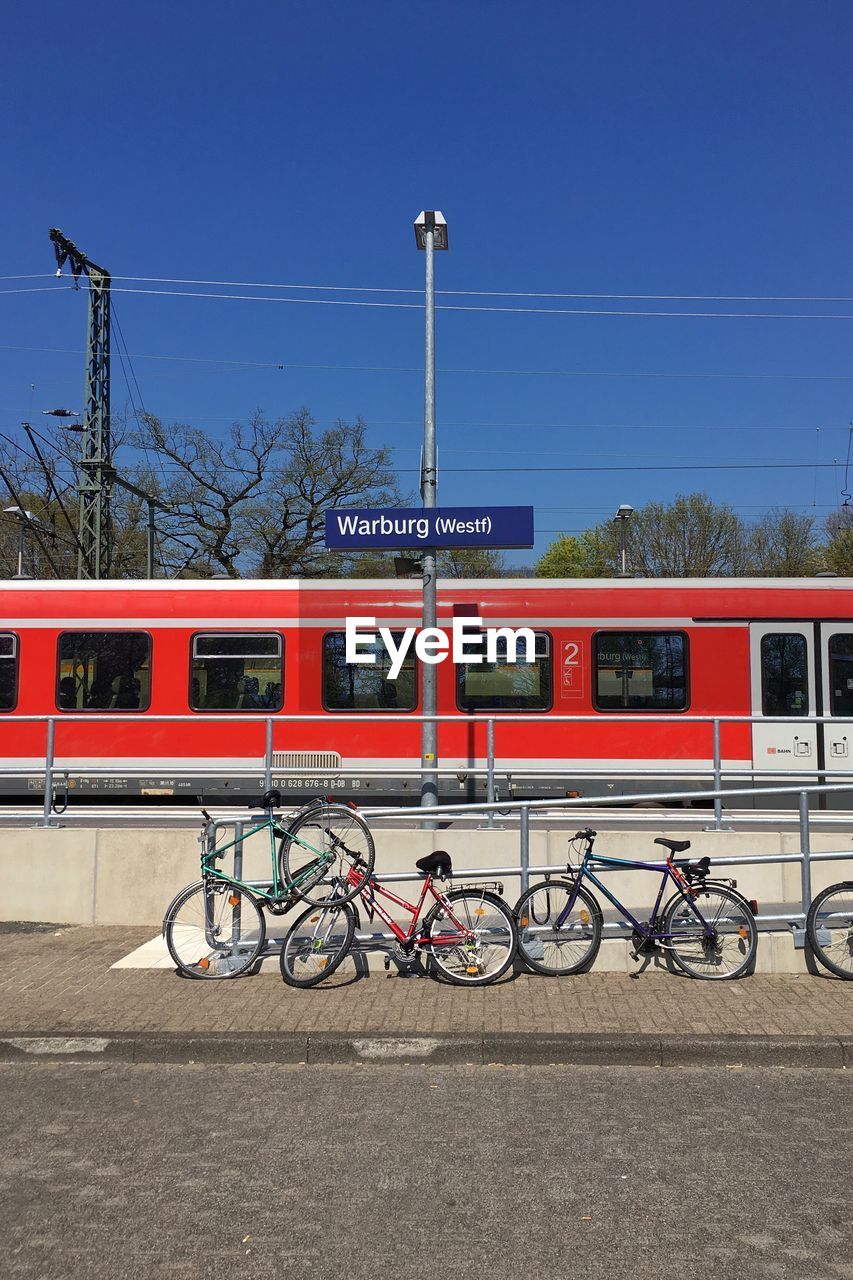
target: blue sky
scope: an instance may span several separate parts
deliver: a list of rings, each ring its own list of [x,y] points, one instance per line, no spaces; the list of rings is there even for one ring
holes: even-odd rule
[[[364,416],[374,442],[394,444],[403,487],[414,483],[422,418],[422,314],[416,309],[193,299],[117,292],[182,286],[130,283],[120,275],[419,290],[424,272],[410,224],[421,207],[440,207],[449,221],[451,250],[436,259],[439,289],[525,292],[852,297],[850,59],[853,12],[847,0],[743,2],[433,3],[427,9],[393,4],[91,4],[72,10],[50,1],[7,11],[0,119],[6,185],[0,276],[52,271],[48,228],[55,224],[116,276],[114,304],[133,353],[285,364],[284,370],[191,361],[133,360],[147,409],[218,430],[257,407],[274,416],[306,404],[320,421]],[[561,530],[578,531],[616,508],[701,488],[752,517],[777,503],[825,513],[839,498],[844,470],[813,466],[845,458],[851,409],[853,321],[516,314],[440,310],[437,351],[440,370],[560,370],[557,374],[440,372],[437,395],[441,503],[530,502],[536,506],[539,551]],[[84,339],[84,295],[52,292],[0,296],[0,429],[81,397],[82,357],[5,347],[80,348]],[[735,303],[557,300],[446,296],[439,303],[611,310],[769,311],[853,316],[852,302]],[[418,295],[281,291],[274,296],[414,303]],[[800,463],[801,470],[708,470],[707,463]],[[2,290],[53,285],[48,278],[0,282]],[[664,374],[774,375],[767,377],[655,377]],[[113,403],[127,399],[116,365]],[[585,466],[625,470],[557,471]],[[656,470],[685,462],[694,470]]]

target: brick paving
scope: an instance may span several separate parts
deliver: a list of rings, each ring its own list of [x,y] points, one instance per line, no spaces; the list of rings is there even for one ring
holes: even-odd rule
[[[316,990],[298,991],[267,974],[224,982],[192,982],[168,970],[111,970],[110,965],[153,936],[150,928],[0,926],[0,1033],[214,1032],[537,1033],[543,1035],[573,1032],[779,1036],[853,1036],[853,985],[829,977],[802,975],[757,975],[732,983],[702,983],[649,968],[637,977],[611,973],[552,979],[520,974],[483,989],[453,988],[432,980],[381,973],[353,981],[351,969]]]

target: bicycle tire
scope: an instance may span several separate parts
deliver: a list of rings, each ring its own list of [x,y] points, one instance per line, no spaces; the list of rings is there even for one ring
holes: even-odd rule
[[[671,900],[664,912],[662,923],[663,932],[670,936],[666,944],[667,953],[681,970],[690,977],[702,980],[734,980],[752,967],[757,949],[758,931],[751,908],[742,895],[722,885],[708,884],[691,893],[690,898],[706,921],[714,927],[713,937],[708,938],[699,920],[684,897],[678,895]]]
[[[807,937],[816,959],[828,970],[836,976],[846,980],[853,980],[853,880],[830,885],[819,893],[810,904],[806,924]],[[820,936],[823,931],[829,931],[832,935],[828,941]],[[839,923],[829,924],[830,919],[837,920]],[[832,911],[826,909],[830,905],[834,907]]]
[[[255,899],[244,890],[223,880],[212,879],[191,884],[174,899],[167,912],[163,928],[169,954],[179,970],[190,978],[204,980],[237,978],[250,970],[263,950],[266,934],[264,916]]]
[[[430,940],[430,959],[432,968],[451,984],[467,986],[486,985],[495,981],[509,968],[516,953],[518,936],[515,918],[509,905],[497,895],[484,890],[459,888],[444,895],[445,900],[454,907],[454,913],[461,924],[476,935],[476,940],[451,946],[440,942],[441,933],[458,936],[458,927],[449,919],[441,902],[431,910],[424,923],[425,934]],[[462,903],[467,899],[471,905],[463,908]],[[480,934],[492,935],[481,940]]]
[[[297,814],[284,832],[278,850],[279,874],[286,890],[312,905],[342,904],[353,900],[361,890],[363,881],[372,873],[375,862],[375,845],[368,825],[359,813],[345,805],[315,805]],[[352,869],[357,869],[359,880],[355,883],[348,883],[347,876]]]
[[[356,912],[349,902],[326,906],[308,906],[290,927],[283,941],[279,957],[282,977],[289,986],[302,989],[314,987],[334,973],[349,952],[354,938],[356,926]]]
[[[532,885],[520,897],[514,909],[518,928],[518,954],[529,968],[545,976],[566,976],[584,971],[593,965],[602,942],[603,920],[600,904],[584,885],[579,886],[571,917],[557,931],[555,923],[567,905],[575,886],[573,881],[553,879]]]

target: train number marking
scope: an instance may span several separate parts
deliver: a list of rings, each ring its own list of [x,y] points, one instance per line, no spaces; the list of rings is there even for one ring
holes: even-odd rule
[[[566,700],[583,698],[584,672],[584,652],[582,642],[572,641],[562,641],[561,646],[561,668],[560,691],[561,698]]]

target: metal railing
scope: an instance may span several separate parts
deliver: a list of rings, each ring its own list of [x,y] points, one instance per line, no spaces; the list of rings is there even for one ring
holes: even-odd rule
[[[710,765],[680,769],[676,760],[657,767],[571,767],[571,779],[651,779],[658,777],[713,781],[714,830],[723,830],[723,799],[748,793],[722,785],[727,780],[853,778],[853,769],[808,768],[766,769],[751,764],[725,767],[722,755],[722,725],[772,724],[853,726],[853,719],[827,716],[791,716],[648,714],[639,713],[563,715],[522,713],[477,715],[467,714],[425,716],[413,713],[380,712],[381,723],[419,724],[428,719],[457,726],[484,726],[486,741],[485,767],[465,764],[402,767],[349,765],[303,767],[274,765],[274,733],[276,724],[377,723],[377,712],[320,713],[261,715],[249,714],[180,714],[168,715],[113,712],[107,714],[5,715],[0,723],[44,723],[46,730],[43,764],[35,768],[44,775],[44,826],[50,826],[58,776],[67,782],[71,776],[106,777],[120,773],[124,776],[142,776],[163,770],[154,763],[144,766],[96,766],[72,770],[57,764],[56,725],[88,723],[169,724],[256,724],[264,726],[263,752],[255,762],[242,765],[227,760],[228,776],[252,777],[263,771],[263,786],[271,787],[275,773],[325,779],[352,772],[368,778],[419,778],[429,771],[437,777],[486,778],[486,806],[496,805],[498,778],[566,779],[567,771],[536,768],[502,767],[496,752],[496,725],[525,723],[580,725],[610,723],[623,726],[652,724],[707,725],[712,729]],[[197,775],[198,765],[168,765],[168,773],[177,777]],[[33,765],[3,768],[3,776],[32,776]],[[682,798],[695,800],[713,794],[693,791]],[[495,808],[486,809],[488,827],[493,825]],[[612,797],[595,796],[596,805],[609,801]],[[631,800],[639,802],[649,797],[631,793]],[[773,794],[772,789],[761,786],[760,795]],[[478,807],[473,801],[465,805],[470,813]],[[500,811],[512,802],[502,801]]]
[[[713,856],[713,865],[736,869],[749,866],[800,864],[800,902],[776,913],[760,912],[760,925],[783,925],[790,930],[794,946],[801,949],[805,944],[805,920],[812,897],[812,863],[853,860],[853,848],[815,853],[811,849],[810,826],[810,796],[853,790],[853,784],[817,784],[806,787],[780,787],[767,789],[770,794],[797,796],[800,850],[793,853]],[[556,801],[519,801],[504,803],[443,804],[426,808],[401,807],[371,810],[370,817],[393,817],[400,822],[416,824],[421,818],[498,809],[518,816],[518,864],[453,870],[453,880],[479,880],[511,877],[520,879],[521,893],[528,889],[532,875],[552,876],[561,874],[561,864],[530,865],[530,816],[539,810],[570,812],[584,805],[583,799],[565,799]],[[211,827],[215,844],[218,831],[233,830],[236,838],[234,876],[242,880],[244,821],[218,818]],[[423,880],[423,872],[413,871],[376,874],[376,879],[383,883],[400,883]],[[378,933],[357,935],[362,946],[393,944],[393,936]],[[643,798],[673,800],[697,796],[696,792],[680,793],[651,793]],[[626,925],[605,921],[605,927],[620,934],[625,932]],[[271,884],[266,880],[248,880],[248,885],[269,890]],[[598,802],[604,806],[620,804],[619,797],[605,797]],[[621,872],[632,870],[629,865],[620,868],[609,866],[603,870]],[[717,792],[710,790],[698,794],[700,798],[714,798]],[[644,866],[665,866],[664,861],[653,862],[643,859]],[[734,794],[751,795],[752,789],[744,789]]]

